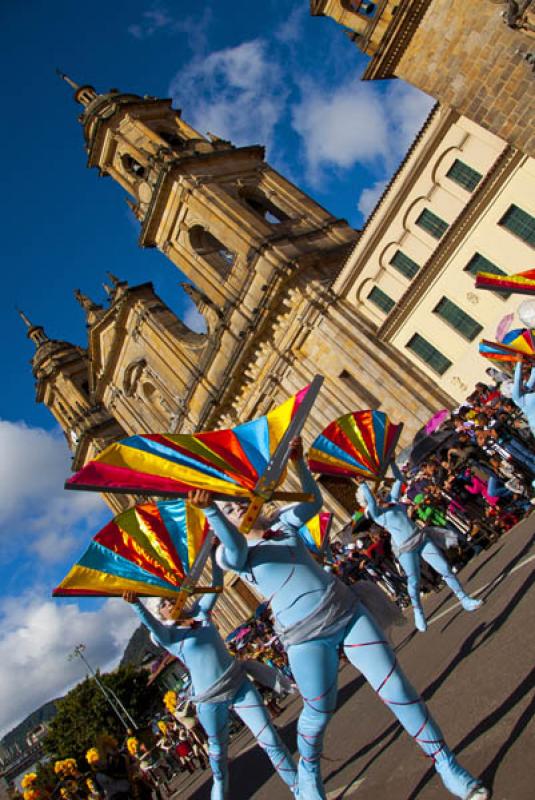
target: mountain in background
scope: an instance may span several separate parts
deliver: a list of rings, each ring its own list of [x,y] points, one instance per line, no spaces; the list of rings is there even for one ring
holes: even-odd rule
[[[142,625],[135,630],[126,647],[119,666],[124,667],[128,665],[139,667],[147,660],[161,658],[166,652],[166,650],[153,642],[150,638],[150,634],[146,627]]]
[[[0,744],[7,749],[11,749],[18,745],[22,750],[26,749],[26,736],[40,724],[48,722],[53,719],[56,714],[56,704],[60,698],[57,698],[46,703],[26,717],[25,719],[9,732],[0,740]]]

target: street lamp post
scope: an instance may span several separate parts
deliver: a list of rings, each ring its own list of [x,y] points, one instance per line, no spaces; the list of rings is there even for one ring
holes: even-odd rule
[[[87,668],[94,679],[98,687],[108,703],[120,721],[127,731],[137,729],[137,724],[124,705],[112,689],[104,685],[84,654],[86,647],[82,642],[74,648],[73,652],[68,655],[68,660],[72,661],[76,658],[80,658]]]

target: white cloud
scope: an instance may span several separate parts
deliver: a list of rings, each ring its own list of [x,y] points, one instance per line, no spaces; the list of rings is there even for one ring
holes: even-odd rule
[[[22,422],[0,421],[0,548],[4,548],[16,538],[19,551],[26,546],[35,550],[45,561],[59,561],[74,547],[81,531],[85,532],[94,520],[96,531],[106,508],[99,496],[93,493],[66,492],[63,487],[65,479],[70,475],[70,453],[61,434],[31,427]]]
[[[420,127],[431,107],[432,101],[427,96],[407,85],[396,84],[386,92],[370,83],[363,83],[356,78],[333,89],[324,89],[309,81],[301,81],[301,100],[292,110],[292,123],[294,130],[302,137],[308,180],[317,185],[324,176],[325,170],[330,168],[349,169],[358,163],[365,164],[376,163],[390,170],[403,154],[407,146]]]
[[[142,22],[130,25],[127,30],[134,38],[141,39],[148,38],[161,31],[170,28],[174,26],[174,21],[165,8],[158,6],[147,11],[142,14]]]
[[[191,17],[174,18],[170,13],[167,7],[157,4],[147,11],[143,13],[139,22],[130,25],[127,29],[128,33],[136,39],[141,40],[147,39],[160,34],[174,35],[183,34],[187,37],[187,42],[192,51],[196,53],[206,49],[207,43],[207,30],[213,18],[213,11],[206,6],[201,13]]]
[[[304,3],[295,7],[290,13],[285,21],[281,23],[275,32],[275,38],[285,44],[290,44],[296,42],[301,38],[303,25],[304,21],[310,12]]]
[[[118,598],[109,599],[97,610],[82,610],[76,603],[38,600],[34,595],[5,599],[0,608],[0,737],[43,703],[62,694],[85,676],[85,668],[78,658],[70,662],[66,658],[76,645],[83,642],[86,646],[86,655],[93,667],[112,668],[122,655],[125,645],[138,624],[138,620],[128,605]]]
[[[201,58],[195,58],[179,72],[171,82],[169,92],[175,102],[185,109],[185,115],[194,126],[202,132],[209,131],[238,145],[260,143],[269,145],[272,141],[275,128],[284,111],[288,92],[279,63],[269,57],[267,44],[259,39],[211,53]]]
[[[396,155],[404,155],[428,116],[434,104],[435,100],[421,91],[402,81],[391,82],[386,92],[386,101],[388,116],[394,139]]]
[[[374,208],[382,193],[387,183],[385,180],[381,180],[362,191],[358,201],[358,208],[362,215],[366,218]]]

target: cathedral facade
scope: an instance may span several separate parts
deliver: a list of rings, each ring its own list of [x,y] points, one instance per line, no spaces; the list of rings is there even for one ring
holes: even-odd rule
[[[191,282],[184,286],[207,323],[205,333],[192,332],[158,297],[150,283],[132,287],[112,275],[107,309],[76,293],[87,316],[88,349],[49,339],[42,328],[27,321],[28,333],[36,347],[33,364],[38,400],[46,404],[63,429],[73,454],[73,469],[78,469],[110,442],[134,433],[161,431],[186,433],[230,426],[263,414],[308,383],[316,372],[325,375],[325,383],[304,430],[305,445],[333,419],[353,409],[372,408],[384,410],[396,422],[403,421],[406,443],[437,409],[453,404],[452,398],[403,354],[376,337],[376,326],[333,287],[360,234],[344,220],[335,217],[269,166],[260,146],[236,147],[211,135],[203,136],[185,122],[169,101],[113,91],[98,95],[91,86],[78,86],[67,79],[74,88],[90,166],[117,181],[129,196],[131,208],[140,224],[139,245],[159,248]],[[218,619],[224,632],[236,627],[259,602],[252,591],[234,576],[219,606]],[[326,504],[342,519],[349,509],[346,487],[324,482]],[[116,495],[104,498],[116,512],[131,505],[134,499]]]

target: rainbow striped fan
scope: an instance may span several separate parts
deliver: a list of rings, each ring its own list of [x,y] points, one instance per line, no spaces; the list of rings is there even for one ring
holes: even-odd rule
[[[485,272],[478,272],[476,276],[476,288],[485,289],[506,293],[515,293],[529,295],[535,295],[535,269],[533,269],[509,276],[505,275],[501,275]]]
[[[310,551],[315,554],[322,554],[329,539],[329,534],[333,518],[333,514],[329,512],[323,512],[313,517],[304,525],[298,530],[301,537]]]
[[[524,328],[522,329],[514,329],[505,334],[501,342],[493,342],[485,340],[481,341],[479,345],[479,353],[486,358],[497,361],[506,362],[514,362],[527,360],[531,361],[535,356],[535,329]]]
[[[391,423],[386,414],[380,411],[364,410],[344,415],[327,426],[314,442],[308,454],[308,462],[310,469],[314,472],[341,477],[349,477],[362,476],[379,480],[383,477],[393,456],[403,425]]]
[[[202,512],[183,500],[140,504],[118,515],[95,535],[84,554],[53,592],[53,596],[117,596],[128,590],[146,596],[177,597],[188,581],[196,580],[202,570],[211,546],[208,524]]]
[[[299,433],[322,382],[322,378],[317,375],[312,383],[264,416],[231,429],[191,434],[152,434],[132,436],[110,445],[66,482],[66,489],[88,489],[97,491],[142,494],[163,497],[175,497],[197,488],[209,490],[217,497],[271,497],[283,475],[289,440]]]

